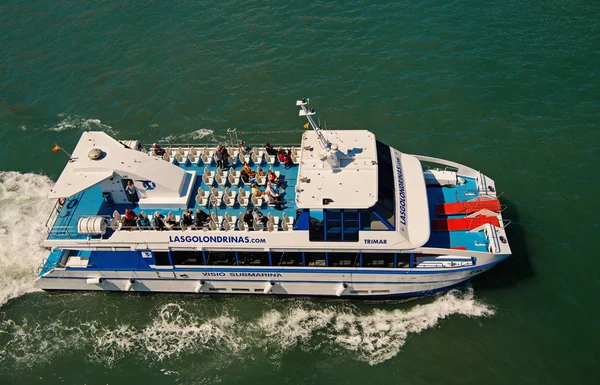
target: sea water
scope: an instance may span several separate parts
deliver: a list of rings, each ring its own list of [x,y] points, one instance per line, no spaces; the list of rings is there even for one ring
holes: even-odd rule
[[[0,333],[0,384],[44,383],[325,384],[465,384],[594,384],[600,362],[597,299],[599,284],[597,253],[600,121],[600,53],[599,5],[597,1],[492,2],[404,1],[343,1],[300,3],[234,1],[126,2],[49,2],[9,0],[0,5]],[[70,152],[84,130],[101,130],[119,138],[164,143],[227,142],[227,128],[237,128],[241,139],[251,142],[299,142],[304,121],[297,116],[295,100],[309,96],[323,126],[334,129],[368,129],[386,143],[402,151],[440,157],[467,164],[494,178],[507,208],[503,215],[514,222],[506,229],[514,256],[460,289],[428,298],[370,301],[327,299],[101,293],[46,293],[34,290],[33,281],[47,253],[42,247],[44,225],[54,203],[45,198],[68,159],[64,153],[50,151],[56,143]]]

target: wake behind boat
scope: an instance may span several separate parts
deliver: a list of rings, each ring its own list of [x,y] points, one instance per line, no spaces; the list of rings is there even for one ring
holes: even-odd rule
[[[374,134],[365,130],[322,130],[313,119],[314,111],[305,99],[296,102],[311,129],[302,133],[301,143],[296,146],[249,146],[239,141],[235,130],[229,130],[229,145],[144,146],[137,141],[118,141],[103,132],[84,132],[48,198],[58,200],[47,222],[48,236],[44,245],[52,250],[42,266],[35,285],[45,290],[91,290],[196,293],[228,293],[367,297],[423,295],[452,288],[487,270],[511,254],[494,180],[464,165],[437,158],[403,153],[377,140]]]

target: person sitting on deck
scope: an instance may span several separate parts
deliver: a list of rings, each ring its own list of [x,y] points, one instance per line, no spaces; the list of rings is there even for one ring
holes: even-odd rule
[[[265,177],[266,175],[264,171],[260,166],[257,170],[257,174],[262,177]]]
[[[164,220],[165,227],[169,230],[173,229],[176,227],[177,223],[174,219],[168,216]]]
[[[209,217],[207,213],[200,209],[197,209],[196,212],[193,223],[196,228],[200,229],[206,226],[207,224],[207,220]]]
[[[216,150],[213,156],[216,163],[217,163],[217,167],[222,168],[223,168],[223,154],[221,150],[221,146],[217,146]]]
[[[151,228],[151,224],[150,221],[147,216],[138,215],[137,224],[138,227],[143,230],[146,230]]]
[[[162,157],[165,153],[165,152],[166,151],[161,148],[155,143],[154,142],[151,148],[151,152],[154,156],[158,156]]]
[[[272,203],[276,208],[276,209],[280,210],[283,208],[283,204],[284,202],[281,196],[277,190],[270,181],[269,183],[268,181],[267,186],[265,192],[265,199],[267,203],[267,204],[271,205]]]
[[[247,224],[248,228],[252,229],[253,227],[253,219],[252,210],[248,208],[243,218],[243,221]]]
[[[251,153],[252,152],[252,148],[251,147],[246,145],[244,141],[240,141],[239,144],[239,149],[241,154],[243,155],[247,155]]]
[[[122,223],[123,227],[129,229],[127,230],[131,230],[136,226],[137,216],[131,209],[126,209],[125,215],[122,218]]]
[[[182,214],[181,224],[186,227],[189,227],[193,225],[193,221],[191,213],[188,210],[184,210]]]
[[[154,217],[152,221],[152,226],[154,230],[158,231],[162,231],[165,229],[165,225],[164,216],[157,211],[156,213],[155,211]]]
[[[265,226],[268,221],[268,218],[263,215],[258,209],[259,208],[254,208],[253,217],[253,223],[257,225],[261,225]]]
[[[291,152],[288,150],[287,154],[283,149],[280,148],[278,152],[277,157],[280,163],[285,165],[284,166],[285,170],[286,169],[292,166],[293,166],[293,162],[291,159]]]
[[[270,155],[273,156],[273,155],[277,155],[277,152],[270,143],[266,143],[265,146],[265,150],[269,156]]]
[[[256,172],[251,169],[250,168],[245,161],[243,164],[244,166],[241,172],[241,178],[244,183],[253,183],[257,180],[255,180]]]
[[[272,169],[269,169],[268,172],[267,177],[268,181],[275,185],[277,187],[281,187],[283,190],[282,183],[277,175]]]
[[[252,194],[258,198],[263,196],[263,190],[262,192],[256,183],[252,183],[251,188],[252,186]]]

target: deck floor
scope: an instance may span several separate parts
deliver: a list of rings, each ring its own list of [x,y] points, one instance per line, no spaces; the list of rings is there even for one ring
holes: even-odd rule
[[[96,185],[69,198],[60,211],[49,235],[49,239],[85,239],[86,235],[79,234],[77,230],[77,223],[80,217],[99,216],[111,216],[115,210],[123,215],[128,207],[138,214],[142,211],[139,206],[134,206],[130,204],[116,204],[109,206],[105,203],[100,186]],[[274,166],[263,161],[263,165],[252,165],[251,167],[255,172],[260,166],[266,172],[270,169],[280,172],[280,177],[285,191],[279,190],[285,202],[281,210],[263,203],[259,210],[266,216],[270,213],[276,217],[282,217],[284,212],[289,216],[295,218],[297,207],[295,197],[298,172],[298,164],[288,168],[276,161]],[[216,165],[182,165],[177,165],[188,171],[194,171],[197,176],[187,208],[194,211],[199,208],[210,214],[210,209],[198,205],[196,201],[197,192],[199,187],[205,190],[209,190],[211,186],[207,186],[202,180],[202,175],[206,166],[212,173],[217,170]],[[223,216],[227,213],[238,218],[240,212],[245,213],[247,207],[241,207],[237,201],[233,207],[228,207],[223,203],[215,209],[218,216]],[[170,210],[176,215],[181,215],[183,210],[171,210],[158,207],[145,211],[150,217],[156,210],[166,216]],[[215,181],[214,186],[218,191],[224,192],[226,187],[237,191],[238,186],[232,186],[228,183],[224,186],[218,186]],[[240,186],[251,195],[251,186],[240,181]],[[238,161],[233,170],[240,171],[244,167]],[[251,202],[248,208],[254,208]],[[266,186],[260,186],[263,191]],[[229,170],[228,166],[225,170]]]

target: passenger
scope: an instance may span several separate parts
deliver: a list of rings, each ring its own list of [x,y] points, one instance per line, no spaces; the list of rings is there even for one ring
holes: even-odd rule
[[[256,183],[252,183],[251,188],[252,186],[252,194],[258,198],[263,196],[263,192],[260,189]]]
[[[165,221],[165,227],[170,230],[176,228],[177,224],[177,222],[173,219],[169,217],[166,217]]]
[[[223,168],[223,155],[221,151],[221,146],[217,146],[216,150],[213,156],[214,159],[217,164],[217,167],[222,168]]]
[[[266,225],[268,218],[263,215],[258,209],[259,208],[254,208],[253,217],[253,223],[257,224],[258,225]]]
[[[221,150],[223,162],[224,168],[228,168],[229,166],[229,158],[230,156],[226,147],[224,146],[222,146]]]
[[[283,204],[284,202],[281,196],[277,190],[270,181],[269,183],[268,181],[265,193],[267,204],[271,204],[275,205],[276,209],[280,210],[283,208]]]
[[[161,148],[155,143],[154,142],[151,149],[151,153],[155,156],[157,156],[162,157],[164,154],[165,152],[166,151]]]
[[[253,227],[253,218],[252,211],[251,209],[247,209],[246,213],[244,216],[243,220],[251,230]]]
[[[286,169],[292,166],[293,166],[293,162],[291,159],[291,152],[289,149],[286,153],[281,147],[278,151],[277,157],[280,163],[285,165],[284,166],[285,170]]]
[[[257,170],[257,174],[262,177],[265,177],[266,175],[264,171],[260,166]]]
[[[122,224],[124,228],[126,228],[131,231],[136,225],[137,223],[137,215],[130,209],[126,209],[126,213],[125,214],[122,218]]]
[[[201,229],[207,225],[207,220],[209,217],[207,213],[200,209],[196,209],[196,214],[194,218],[194,225],[197,229]]]
[[[248,163],[244,162],[244,166],[241,172],[241,177],[245,184],[246,183],[252,183],[256,182],[255,175],[256,177],[256,172],[251,169],[250,168],[247,164]]]
[[[152,221],[152,226],[154,230],[158,231],[162,231],[165,229],[165,225],[164,216],[158,212],[155,212],[154,217]]]
[[[244,141],[240,141],[239,144],[239,149],[241,154],[243,155],[247,155],[251,153],[252,152],[252,148],[251,147],[246,145]]]
[[[277,152],[270,143],[266,143],[265,145],[265,149],[268,155],[277,155]]]
[[[189,227],[193,225],[193,221],[191,213],[187,210],[184,210],[183,214],[182,212],[182,218],[181,222],[183,226]]]
[[[125,189],[126,195],[127,195],[127,199],[132,203],[134,207],[137,206],[137,202],[139,202],[139,197],[137,189],[134,184],[133,180],[129,180]]]
[[[283,189],[281,181],[280,182],[279,178],[272,169],[269,169],[267,177],[268,181],[276,185],[274,186],[280,187]]]
[[[243,164],[243,169],[242,171],[247,173],[247,175],[251,178],[255,176],[256,174],[256,172],[251,169],[247,164],[245,161]]]
[[[137,224],[138,227],[143,230],[147,230],[151,228],[151,224],[150,221],[147,216],[138,215]]]

